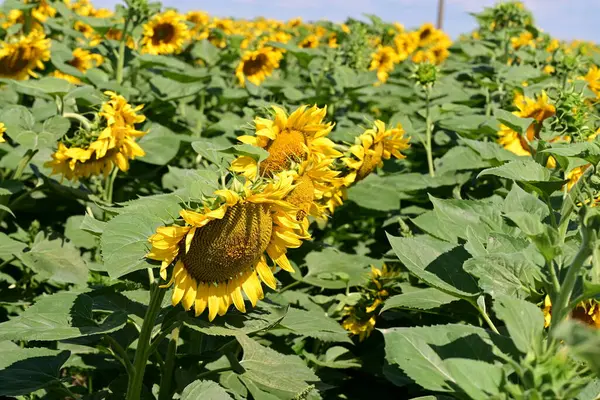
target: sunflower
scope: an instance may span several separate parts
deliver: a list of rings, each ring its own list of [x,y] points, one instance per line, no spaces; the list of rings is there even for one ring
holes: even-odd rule
[[[589,88],[595,93],[596,97],[600,98],[600,69],[597,65],[592,65],[585,76],[580,78],[588,82],[587,83]]]
[[[5,127],[4,123],[0,122],[0,143],[4,143],[5,141],[3,135],[6,131],[6,127]]]
[[[389,46],[379,46],[376,52],[372,53],[372,60],[370,65],[369,70],[377,70],[377,75],[379,82],[386,82],[389,76],[389,72],[393,70],[396,63],[400,62],[398,55],[393,47]]]
[[[72,53],[72,59],[66,63],[84,73],[91,68],[99,66],[103,63],[104,59],[100,54],[94,54],[89,51],[80,48],[76,48]],[[74,84],[78,84],[82,81],[76,77],[62,72],[57,70],[53,72],[53,76],[64,79]]]
[[[595,298],[580,302],[571,312],[570,317],[573,319],[578,320],[594,328],[600,328],[600,304]],[[547,294],[543,303],[544,324],[545,329],[550,326],[552,321],[552,306],[550,298]]]
[[[301,48],[315,48],[319,46],[319,38],[316,34],[311,34],[304,38],[298,45]]]
[[[399,152],[410,147],[409,143],[410,138],[404,138],[405,131],[399,123],[395,128],[386,129],[385,123],[380,120],[376,120],[373,128],[368,129],[355,140],[355,144],[351,146],[349,151],[352,155],[342,159],[349,168],[351,172],[344,177],[346,185],[362,180],[379,166],[381,166],[384,160],[388,160],[393,156],[398,159],[406,158]]]
[[[37,77],[34,71],[36,69],[44,69],[44,61],[50,60],[50,39],[46,38],[43,32],[37,31],[32,31],[26,36],[22,35],[16,38],[12,38],[7,41],[0,42],[0,77],[18,80],[24,80],[29,78],[30,76]]]
[[[300,107],[288,116],[286,112],[277,106],[273,106],[274,115],[272,119],[263,118],[259,117],[255,119],[255,136],[249,135],[239,136],[238,140],[244,143],[260,147],[268,151],[269,156],[259,164],[250,156],[240,156],[233,162],[230,169],[235,172],[242,173],[246,178],[255,179],[259,176],[271,176],[280,172],[292,169],[293,164],[308,160],[309,156],[316,153],[320,153],[327,157],[335,158],[341,155],[338,151],[334,149],[335,145],[327,136],[333,128],[333,123],[323,123],[326,112],[326,107],[322,108],[315,106],[309,108],[305,105]]]
[[[543,121],[555,115],[556,110],[554,106],[549,103],[546,93],[544,91],[536,100],[519,94],[515,95],[514,104],[519,110],[512,113],[519,118],[532,118],[535,120],[528,128],[524,137],[506,125],[501,124],[500,129],[498,143],[508,150],[518,155],[526,156],[531,154],[528,143],[534,140],[538,136]]]
[[[190,33],[186,24],[183,16],[172,10],[170,10],[152,17],[150,21],[144,25],[143,29],[142,46],[142,52],[152,54],[171,54],[181,52],[185,43],[190,37]]]
[[[535,48],[536,44],[532,33],[528,31],[526,31],[517,36],[518,37],[513,37],[510,39],[511,45],[515,50],[517,50],[523,47],[528,46]]]
[[[235,73],[241,86],[245,86],[246,79],[255,85],[260,85],[267,77],[272,75],[273,71],[279,67],[279,63],[282,58],[282,53],[269,47],[265,47],[258,50],[246,52],[242,58],[236,69]]]
[[[419,36],[416,31],[409,33],[402,33],[397,35],[394,39],[394,44],[396,52],[399,62],[404,60],[408,58],[411,54],[415,52],[419,46]]]
[[[286,255],[287,249],[299,247],[302,239],[308,238],[296,233],[300,225],[295,219],[295,207],[282,200],[293,188],[291,176],[282,175],[271,182],[259,186],[254,189],[248,188],[242,194],[229,190],[215,191],[214,208],[205,207],[199,211],[184,209],[180,212],[181,220],[170,226],[159,227],[154,235],[149,238],[152,248],[147,258],[162,261],[160,276],[166,280],[168,267],[174,263],[170,279],[166,286],[174,285],[172,300],[173,306],[181,302],[186,310],[194,308],[197,317],[208,308],[208,317],[211,322],[217,314],[224,315],[232,303],[241,313],[246,311],[242,290],[254,306],[264,297],[261,281],[274,290],[277,283],[273,274],[275,265],[286,271],[294,272]],[[274,266],[269,266],[268,258],[273,261]]]
[[[107,176],[115,166],[125,173],[129,168],[129,161],[145,155],[144,151],[135,140],[147,133],[135,129],[134,124],[145,121],[145,116],[136,114],[143,106],[132,107],[123,97],[113,92],[104,92],[110,99],[103,104],[98,114],[104,127],[98,131],[86,132],[81,131],[82,137],[69,138],[65,139],[65,143],[59,142],[57,151],[52,154],[52,160],[46,163],[45,166],[52,168],[52,174],[60,174],[70,180],[76,180],[80,178],[103,174]]]

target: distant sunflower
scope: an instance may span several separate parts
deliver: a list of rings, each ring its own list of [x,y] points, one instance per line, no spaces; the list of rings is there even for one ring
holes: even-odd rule
[[[570,317],[573,319],[578,320],[594,328],[600,329],[600,304],[595,298],[580,302],[571,312]],[[550,298],[547,294],[543,303],[544,322],[544,327],[550,327],[552,320],[552,306]]]
[[[546,93],[542,91],[542,94],[535,99],[530,98],[519,94],[515,95],[514,104],[519,110],[512,113],[519,118],[532,118],[535,120],[528,128],[525,136],[522,136],[517,132],[505,125],[501,124],[500,129],[498,143],[508,150],[518,155],[526,156],[531,154],[528,143],[534,140],[538,136],[543,121],[555,115],[556,111],[554,106],[550,104]]]
[[[185,43],[190,37],[190,33],[183,16],[172,10],[169,10],[164,13],[156,15],[147,23],[143,26],[142,49],[142,53],[157,54],[172,54],[181,52]]]
[[[100,54],[95,54],[90,52],[90,51],[79,48],[75,48],[72,53],[72,59],[66,63],[84,73],[91,68],[99,66],[103,63],[104,59]],[[56,70],[52,75],[66,80],[74,84],[82,83],[80,79],[74,76],[61,72],[63,71]]]
[[[282,171],[290,170],[294,163],[298,164],[308,159],[311,154],[320,153],[327,157],[338,157],[342,155],[334,148],[335,144],[326,137],[333,128],[333,124],[322,122],[326,114],[326,109],[315,106],[309,108],[305,105],[300,107],[288,116],[286,112],[277,106],[273,106],[274,115],[273,119],[261,118],[255,118],[255,135],[246,135],[238,137],[241,142],[263,148],[269,152],[269,156],[259,164],[250,156],[240,156],[233,162],[230,169],[235,172],[241,173],[249,179],[254,179],[260,176],[271,176]]]
[[[380,46],[377,51],[371,54],[372,59],[369,70],[377,70],[377,75],[379,82],[386,82],[389,76],[389,72],[391,72],[394,68],[395,64],[401,61],[400,60],[394,48],[390,46]]]
[[[304,48],[317,48],[319,45],[319,38],[316,34],[311,34],[304,38],[298,45],[299,47]]]
[[[398,159],[402,159],[406,157],[399,152],[410,147],[409,142],[410,138],[404,138],[405,131],[399,123],[395,128],[386,129],[385,123],[380,120],[376,120],[373,128],[368,129],[355,140],[355,144],[350,147],[351,156],[343,158],[344,163],[349,167],[350,171],[344,178],[347,185],[362,180],[379,166],[383,164],[383,160],[388,160],[393,156]]]
[[[272,75],[273,71],[279,67],[279,63],[282,58],[282,53],[269,47],[265,47],[258,50],[246,52],[242,58],[236,69],[236,75],[241,86],[245,86],[246,79],[256,85],[260,85],[267,77]]]
[[[174,285],[172,300],[173,306],[181,303],[186,310],[194,308],[196,317],[208,309],[208,318],[211,322],[218,315],[224,315],[232,303],[240,312],[247,312],[242,292],[246,294],[253,306],[264,297],[261,281],[272,289],[276,289],[276,280],[273,274],[275,267],[269,266],[268,257],[283,270],[294,272],[286,254],[287,249],[299,247],[304,237],[297,234],[298,224],[294,219],[295,207],[282,200],[293,188],[291,177],[287,176],[255,189],[248,189],[242,194],[228,190],[216,190],[214,201],[217,205],[211,209],[206,207],[200,212],[185,209],[180,212],[181,219],[174,225],[161,227],[148,239],[153,246],[147,258],[162,261],[160,276],[167,280],[167,269],[174,263],[168,286]]]
[[[6,131],[6,127],[5,127],[4,123],[0,122],[0,143],[6,142],[3,136],[3,135]]]
[[[0,77],[18,80],[24,80],[30,77],[37,77],[34,71],[36,69],[44,69],[44,61],[50,60],[50,39],[46,38],[43,32],[37,31],[32,31],[26,36],[22,35],[16,38],[10,38],[6,41],[0,42]]]
[[[529,46],[533,48],[537,47],[536,46],[536,43],[531,32],[527,31],[525,31],[518,36],[516,37],[512,37],[510,40],[512,47],[517,50],[523,47]]]
[[[583,79],[587,82],[588,86],[595,94],[597,98],[600,98],[600,69],[597,65],[592,65],[585,76],[580,78]]]

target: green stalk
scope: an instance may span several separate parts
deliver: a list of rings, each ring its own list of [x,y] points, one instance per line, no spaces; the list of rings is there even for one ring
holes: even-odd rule
[[[32,159],[38,151],[37,149],[35,150],[29,149],[22,158],[19,163],[12,177],[12,179],[16,180],[20,179],[25,169],[29,164]]]
[[[118,85],[122,84],[123,78],[123,72],[125,60],[125,47],[127,35],[127,31],[129,26],[130,20],[130,14],[126,18],[123,30],[121,39],[119,45],[117,63],[116,73],[115,78]]]
[[[426,146],[427,159],[430,177],[435,177],[435,173],[433,161],[432,150],[432,133],[430,115],[430,92],[429,88],[425,88],[426,96]]]
[[[62,114],[63,117],[71,119],[74,119],[80,122],[87,131],[91,130],[91,124],[89,120],[83,116],[75,113],[66,112]]]
[[[141,395],[145,370],[149,355],[149,351],[150,341],[155,322],[161,308],[161,304],[165,294],[164,290],[160,289],[157,283],[152,280],[150,292],[150,303],[147,309],[142,326],[134,358],[133,369],[133,375],[129,378],[126,400],[139,400]]]
[[[553,306],[553,319],[551,329],[558,325],[558,323],[566,318],[569,311],[569,305],[573,290],[580,272],[586,260],[592,255],[593,247],[588,233],[584,228],[582,231],[582,243],[580,248],[568,269],[556,302]]]
[[[159,393],[158,400],[168,400],[172,399],[171,389],[171,385],[176,356],[177,344],[179,337],[180,327],[178,326],[172,330],[171,337],[167,351],[165,362],[161,377]]]
[[[490,318],[486,311],[474,303],[472,303],[478,311],[479,311],[483,318],[490,328],[494,333],[499,334],[499,332],[492,320]]]
[[[107,179],[105,191],[105,199],[108,204],[112,204],[114,188],[114,183],[119,170],[117,167],[114,167],[110,175]]]

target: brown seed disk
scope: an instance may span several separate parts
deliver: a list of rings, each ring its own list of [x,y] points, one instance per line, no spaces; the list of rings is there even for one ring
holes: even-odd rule
[[[242,203],[229,208],[222,219],[212,221],[202,228],[198,228],[191,243],[189,251],[185,253],[185,240],[182,241],[180,250],[185,268],[197,282],[224,282],[250,268],[266,250],[271,238],[273,223],[269,205],[248,203]]]
[[[270,154],[260,165],[260,171],[262,175],[271,176],[271,175],[290,168],[292,161],[297,161],[302,160],[305,156],[305,149],[303,145],[306,143],[304,134],[296,130],[283,130],[270,144],[266,149]]]

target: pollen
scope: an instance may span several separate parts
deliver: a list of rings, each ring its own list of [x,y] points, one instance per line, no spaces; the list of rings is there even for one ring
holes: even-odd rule
[[[271,239],[273,221],[269,206],[263,204],[241,203],[229,208],[222,219],[212,221],[197,231],[190,244],[189,251],[185,252],[185,240],[180,243],[183,263],[189,274],[199,282],[207,283],[216,282],[224,282],[239,275],[255,263],[265,251]]]

